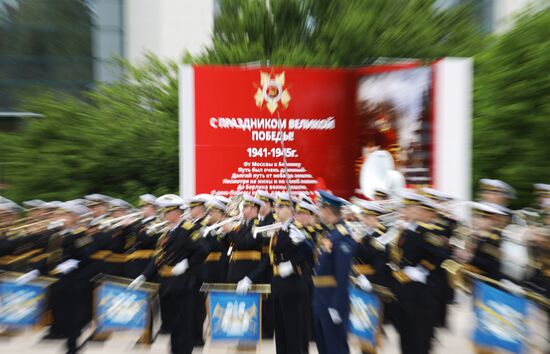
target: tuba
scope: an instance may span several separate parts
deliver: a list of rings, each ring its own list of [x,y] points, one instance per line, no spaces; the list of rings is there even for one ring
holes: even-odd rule
[[[373,200],[376,189],[380,189],[388,191],[390,195],[394,194],[405,187],[405,180],[403,175],[395,169],[395,165],[392,155],[387,151],[383,150],[379,150],[369,154],[361,168],[359,184],[361,193],[367,197]]]

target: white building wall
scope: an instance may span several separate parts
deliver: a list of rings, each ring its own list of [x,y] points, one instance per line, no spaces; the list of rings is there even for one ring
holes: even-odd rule
[[[214,0],[125,0],[124,25],[126,38],[125,45],[125,57],[135,64],[140,61],[146,52],[151,52],[163,59],[180,59],[187,50],[192,54],[199,54],[204,47],[209,44],[214,21]]]

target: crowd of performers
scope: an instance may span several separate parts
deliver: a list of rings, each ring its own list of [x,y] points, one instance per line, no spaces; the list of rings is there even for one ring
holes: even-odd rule
[[[100,274],[129,278],[128,287],[135,290],[147,282],[158,283],[162,324],[161,333],[170,334],[172,354],[191,353],[193,349],[204,345],[203,325],[206,318],[205,293],[200,291],[202,284],[229,284],[239,295],[253,290],[256,284],[270,284],[270,294],[262,297],[262,338],[273,338],[279,354],[307,354],[312,340],[321,354],[349,354],[348,333],[350,307],[348,289],[350,284],[380,296],[384,301],[382,318],[397,329],[402,354],[426,354],[431,351],[435,328],[447,326],[447,307],[454,302],[455,291],[449,265],[499,282],[505,290],[521,295],[528,291],[548,298],[550,287],[550,185],[536,184],[537,206],[523,212],[507,209],[514,190],[502,181],[485,179],[480,182],[477,202],[468,202],[469,217],[455,215],[453,206],[462,203],[435,189],[404,190],[393,194],[378,189],[371,200],[353,198],[347,201],[327,191],[318,191],[314,196],[258,191],[255,195],[239,194],[229,199],[221,196],[201,194],[187,200],[173,194],[159,196],[141,195],[138,209],[122,200],[99,194],[65,202],[33,200],[24,202],[22,207],[4,198],[0,199],[0,270],[20,273],[16,282],[24,284],[44,275],[57,279],[51,286],[49,299],[50,325],[45,339],[66,339],[68,353],[74,353],[82,348],[82,330],[92,322],[94,278]],[[518,218],[526,230],[520,242],[530,251],[527,267],[519,278],[507,272],[501,245],[506,236],[504,230]],[[89,340],[102,341],[112,334],[94,332]],[[376,346],[363,345],[363,353],[376,353]]]

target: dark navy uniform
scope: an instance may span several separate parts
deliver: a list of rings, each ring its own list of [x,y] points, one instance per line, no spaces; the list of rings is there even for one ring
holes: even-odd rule
[[[274,329],[273,306],[271,296],[270,294],[266,294],[263,299],[262,314],[262,338],[267,339],[273,338]],[[269,244],[271,239],[263,237],[262,254],[262,260],[263,264],[269,264]],[[264,271],[261,276],[257,281],[259,283],[263,283],[270,284],[273,275],[271,266],[266,266]],[[270,212],[264,217],[259,216],[259,226],[264,226],[273,224],[277,222],[274,213]],[[270,201],[260,197],[257,199],[259,199],[270,204]]]
[[[235,227],[232,231],[228,233],[225,239],[228,246],[229,262],[227,276],[227,283],[237,283],[245,277],[250,278],[253,283],[257,282],[266,270],[262,263],[262,248],[264,244],[264,238],[259,236],[254,238],[252,232],[254,226],[259,226],[260,222],[259,219],[253,219],[248,221],[244,221]]]
[[[464,268],[468,270],[488,277],[499,281],[502,277],[501,270],[501,253],[500,248],[502,240],[501,237],[501,230],[494,228],[489,231],[485,231],[477,234],[477,242],[475,248],[473,257],[469,263]]]
[[[328,354],[337,353],[346,354],[350,352],[347,341],[347,333],[349,321],[349,296],[348,291],[349,277],[356,245],[343,221],[334,225],[327,238],[331,246],[320,251],[313,281],[315,287],[312,300],[314,320],[314,330],[318,350],[320,354]],[[338,324],[334,323],[329,313],[329,309],[336,310],[342,321]]]
[[[172,315],[168,328],[171,334],[171,349],[174,354],[191,354],[196,341],[194,330],[196,326],[196,301],[200,286],[201,266],[208,254],[208,246],[201,236],[200,231],[203,226],[202,219],[193,221],[185,221],[176,226],[160,239],[158,253],[145,271],[144,276],[148,279],[158,279],[160,283],[159,294],[162,300],[161,304],[165,306],[164,311],[169,311]],[[172,276],[172,267],[187,258],[189,268],[182,275]]]
[[[269,248],[270,261],[273,271],[273,276],[271,282],[271,289],[275,327],[275,336],[277,353],[283,354],[302,353],[304,325],[303,307],[306,303],[307,287],[306,281],[303,276],[302,269],[305,263],[305,253],[302,247],[311,247],[306,243],[307,235],[294,224],[280,230],[271,238]],[[282,272],[281,264],[286,264],[288,269],[289,261],[292,268],[291,275]]]
[[[442,237],[436,233],[439,228],[433,224],[425,224],[420,223],[410,225],[410,227],[402,231],[396,243],[389,246],[388,252],[391,263],[392,275],[396,281],[392,290],[399,300],[391,307],[395,311],[392,315],[395,326],[400,335],[401,353],[406,354],[424,354],[429,353],[435,324],[436,306],[437,302],[432,291],[427,283],[411,279],[407,273],[407,267],[415,268],[428,274],[436,269],[449,255],[442,247]]]

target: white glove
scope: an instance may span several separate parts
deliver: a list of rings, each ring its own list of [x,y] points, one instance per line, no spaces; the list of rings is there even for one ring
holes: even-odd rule
[[[360,288],[364,291],[367,292],[371,292],[373,288],[371,283],[367,278],[365,275],[359,275],[357,278],[357,283]]]
[[[306,239],[306,235],[292,224],[291,223],[290,229],[289,236],[293,243],[296,244],[297,244],[305,240]]]
[[[239,281],[237,285],[236,292],[237,294],[242,295],[246,294],[250,289],[252,284],[252,282],[249,277],[244,277],[243,279]]]
[[[413,266],[408,266],[403,269],[403,270],[406,275],[413,281],[418,282],[425,284],[426,284],[428,275],[429,275],[429,271],[424,268],[420,266],[412,267]]]
[[[53,270],[56,272],[64,274],[67,274],[74,270],[78,268],[78,263],[79,265],[80,261],[74,259],[70,259],[68,260],[63,262],[56,266],[57,267]]]
[[[127,288],[132,290],[140,287],[146,281],[146,277],[143,275],[141,275],[136,278],[129,284]]]
[[[333,321],[334,324],[338,325],[342,323],[342,319],[339,314],[339,313],[336,309],[332,308],[328,308],[328,311],[332,321]]]
[[[33,270],[31,271],[26,273],[18,277],[15,281],[15,283],[20,285],[25,284],[35,279],[39,276],[40,276],[40,272],[37,270]]]
[[[283,278],[285,278],[293,273],[294,271],[293,267],[290,261],[286,261],[286,262],[281,263],[278,265],[279,275]]]
[[[172,269],[171,272],[172,275],[177,276],[184,274],[187,269],[189,268],[188,261],[189,260],[185,259],[175,265]]]
[[[507,279],[501,280],[501,282],[504,289],[514,295],[519,296],[523,296],[525,295],[525,291],[522,287]]]

